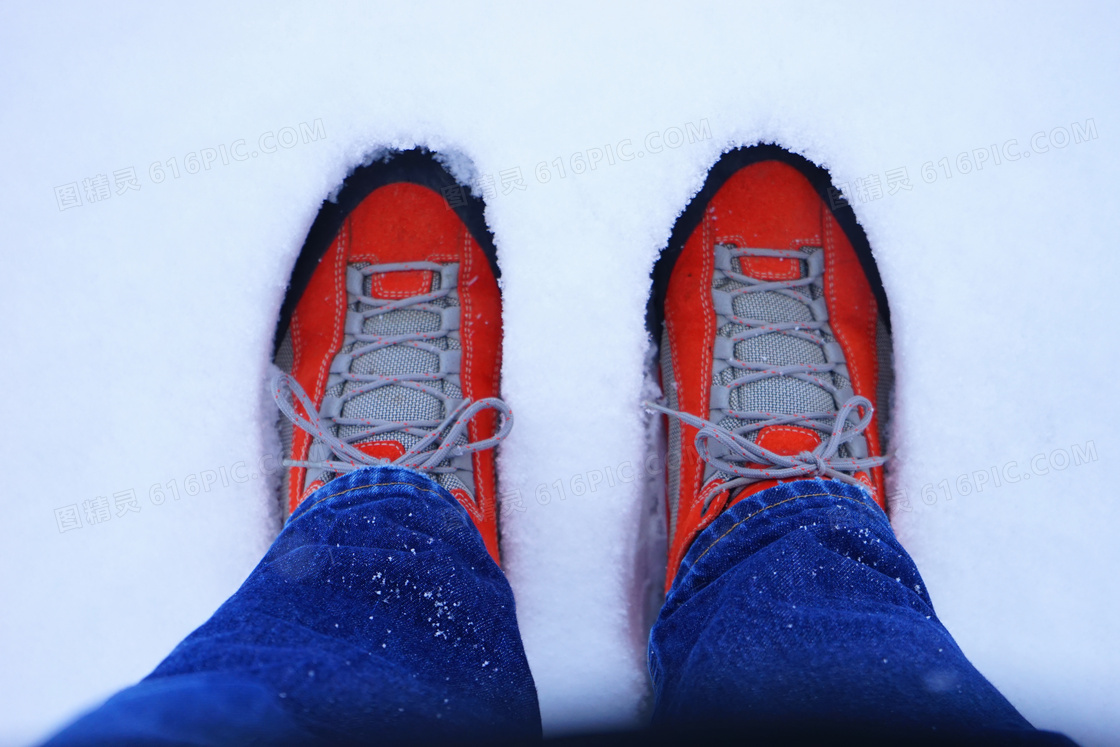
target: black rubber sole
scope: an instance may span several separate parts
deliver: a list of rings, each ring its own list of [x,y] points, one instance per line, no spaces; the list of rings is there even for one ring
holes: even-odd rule
[[[703,187],[693,198],[677,220],[668,243],[657,260],[651,273],[652,289],[647,309],[646,326],[656,345],[660,343],[663,320],[664,302],[671,274],[686,242],[700,222],[710,200],[729,178],[741,168],[757,162],[775,160],[793,166],[807,178],[827,205],[831,205],[829,189],[834,187],[827,171],[804,158],[775,145],[758,145],[733,150],[723,155],[711,169]],[[865,234],[850,206],[846,205],[832,211],[853,247],[869,281],[887,330],[891,330],[889,308],[878,270]]]
[[[393,151],[371,164],[359,167],[347,177],[335,201],[324,201],[296,261],[282,306],[274,338],[273,353],[274,357],[289,326],[291,317],[319,262],[333,242],[347,216],[374,190],[392,183],[405,182],[426,186],[440,194],[463,221],[489,261],[496,279],[500,277],[493,237],[486,225],[483,201],[461,186],[431,152],[425,149],[415,149],[407,151]]]

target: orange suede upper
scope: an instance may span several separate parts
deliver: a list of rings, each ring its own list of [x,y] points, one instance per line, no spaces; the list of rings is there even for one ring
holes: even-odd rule
[[[461,385],[463,396],[474,400],[498,396],[502,334],[500,289],[487,258],[457,214],[437,192],[418,184],[399,182],[380,187],[367,196],[345,220],[333,243],[320,261],[292,315],[289,330],[294,353],[292,374],[316,404],[323,400],[331,362],[342,346],[346,309],[346,265],[357,262],[380,264],[419,261],[459,264],[457,291],[460,305]],[[491,555],[498,561],[496,513],[496,479],[493,449],[474,453],[475,500],[461,490],[452,491],[475,522]],[[387,299],[400,299],[432,291],[432,272],[422,270],[371,275],[371,296]],[[498,418],[492,410],[482,410],[467,426],[471,442],[493,436]],[[292,511],[317,485],[303,489],[304,468],[290,468],[288,508]],[[404,449],[392,441],[357,446],[373,456],[396,458]],[[301,429],[295,429],[292,459],[306,459],[312,438]]]
[[[830,327],[844,352],[854,392],[875,403],[878,373],[876,340],[877,304],[858,257],[836,219],[805,176],[792,166],[776,161],[764,161],[744,167],[728,179],[712,198],[698,226],[687,240],[670,276],[664,306],[665,331],[677,389],[678,409],[706,419],[710,416],[713,352],[717,321],[712,296],[715,245],[724,243],[744,247],[797,250],[807,246],[823,247],[825,258],[824,290],[828,306]],[[666,587],[670,588],[677,569],[695,538],[725,507],[746,496],[777,484],[774,480],[757,482],[731,496],[718,479],[701,492],[705,466],[695,448],[696,428],[681,423],[680,490],[676,527],[670,527],[669,563]],[[818,431],[789,425],[763,428],[756,442],[777,453],[792,455],[816,447],[821,441]],[[766,280],[792,280],[801,276],[799,260],[747,256],[740,261],[743,274]],[[881,468],[874,468],[869,479],[857,474],[871,489],[876,502],[885,507]],[[881,455],[877,413],[865,433],[871,455]],[[704,500],[715,493],[715,498],[704,512]]]

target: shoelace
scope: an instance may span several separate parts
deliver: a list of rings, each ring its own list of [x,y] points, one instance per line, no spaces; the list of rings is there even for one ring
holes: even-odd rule
[[[838,410],[783,415],[765,412],[737,411],[727,406],[728,415],[746,423],[732,430],[695,415],[665,407],[663,403],[646,401],[644,406],[699,429],[694,442],[700,458],[717,470],[738,477],[722,486],[721,492],[762,480],[825,476],[854,485],[863,485],[851,475],[884,464],[887,457],[839,457],[839,448],[860,437],[871,421],[875,407],[867,398],[851,393]],[[780,322],[743,318],[734,314],[730,303],[717,310],[735,324],[747,328],[730,338],[730,351],[737,342],[766,334],[778,333],[804,339],[825,349],[827,362],[823,364],[793,364],[784,366],[738,361],[731,351],[723,358],[731,367],[747,372],[726,384],[729,389],[770,378],[793,377],[825,389],[838,401],[844,394],[831,382],[820,375],[835,372],[843,362],[842,351],[836,343],[830,343],[819,333],[827,327],[827,311],[823,297],[816,300],[796,289],[809,287],[823,275],[822,252],[744,248],[732,248],[729,257],[757,256],[799,260],[808,263],[806,277],[785,281],[764,281],[736,272],[729,266],[719,267],[731,280],[746,286],[725,292],[728,297],[749,293],[778,292],[814,309],[816,319],[810,321]],[[776,453],[748,439],[748,435],[768,426],[793,425],[809,428],[828,435],[812,450],[789,456]]]
[[[329,449],[328,458],[321,460],[283,460],[284,466],[316,468],[341,474],[366,466],[393,464],[433,473],[449,473],[457,470],[447,460],[492,448],[507,437],[513,426],[513,413],[503,400],[494,397],[477,400],[453,398],[430,385],[457,371],[458,351],[446,351],[432,343],[458,328],[457,306],[445,309],[431,303],[448,295],[454,287],[458,265],[444,265],[428,262],[408,262],[348,268],[347,290],[352,299],[369,308],[347,311],[345,344],[357,343],[349,352],[336,355],[330,370],[343,381],[360,384],[339,397],[326,396],[318,409],[294,377],[275,367],[271,381],[274,400],[286,417]],[[398,421],[342,417],[342,409],[347,401],[389,385],[416,389],[440,399],[447,414],[442,420]],[[395,345],[408,345],[441,356],[440,373],[364,374],[352,373],[350,363],[357,357]],[[442,274],[439,290],[398,300],[377,299],[363,294],[364,279],[372,274],[426,270]],[[443,320],[440,330],[392,335],[369,334],[362,331],[366,318],[408,308],[440,313]],[[398,431],[421,438],[395,460],[373,457],[353,445],[379,435]],[[466,442],[466,428],[477,413],[489,409],[500,413],[499,429],[493,436],[476,442]],[[342,439],[334,432],[344,425],[358,428]],[[308,416],[299,415],[292,400],[293,394]]]
[[[740,477],[725,484],[722,489],[728,490],[762,480],[826,476],[854,485],[863,485],[849,474],[885,464],[887,457],[837,457],[839,448],[861,434],[871,421],[873,406],[865,397],[856,395],[849,399],[834,416],[834,423],[829,436],[812,451],[804,451],[792,457],[778,454],[747,439],[742,433],[756,431],[771,425],[793,424],[818,428],[820,423],[812,419],[826,414],[767,416],[733,432],[706,419],[684,412],[670,409],[656,402],[645,401],[645,407],[675,418],[698,429],[695,444],[700,458],[718,470]],[[846,418],[857,408],[864,409],[864,414],[853,427],[845,428]],[[711,447],[713,441],[722,446],[722,455],[713,454]],[[751,464],[771,465],[752,468]]]

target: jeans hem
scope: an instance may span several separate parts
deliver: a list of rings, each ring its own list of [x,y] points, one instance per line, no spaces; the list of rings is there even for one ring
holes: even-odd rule
[[[802,510],[797,504],[802,499],[826,497],[843,499],[855,503],[872,512],[889,525],[886,515],[864,488],[835,480],[813,479],[782,483],[745,498],[726,510],[701,532],[687,552],[675,577],[673,587],[678,587],[710,550],[754,519],[766,514],[772,515],[776,512],[796,512]],[[728,519],[739,517],[728,526]]]
[[[437,494],[459,507],[459,502],[444,488],[428,475],[416,469],[393,465],[375,465],[361,468],[339,476],[322,486],[302,501],[287,519],[286,526],[303,517],[320,505],[332,498],[362,489],[400,485],[413,489]]]

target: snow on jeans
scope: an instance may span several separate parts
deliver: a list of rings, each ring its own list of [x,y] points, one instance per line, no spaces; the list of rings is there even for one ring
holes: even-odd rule
[[[489,555],[465,511],[446,490],[416,471],[371,466],[335,479],[303,502],[241,588],[140,683],[123,691],[55,736],[51,744],[298,742],[363,738],[538,737],[541,729],[537,696],[518,631],[511,587]],[[654,720],[679,724],[818,720],[903,726],[1009,730],[1027,736],[1031,727],[969,663],[934,614],[922,581],[879,508],[858,488],[832,481],[799,481],[763,491],[726,510],[693,544],[651,635],[650,662],[656,702]]]

